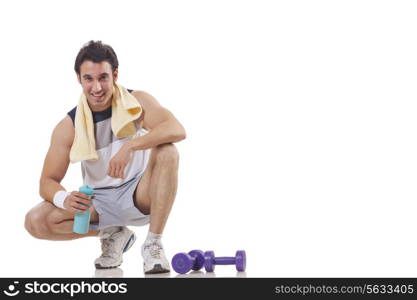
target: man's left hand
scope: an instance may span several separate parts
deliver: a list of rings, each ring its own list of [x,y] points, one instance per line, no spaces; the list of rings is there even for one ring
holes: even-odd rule
[[[131,158],[132,152],[131,148],[128,145],[128,143],[125,143],[116,154],[112,158],[109,163],[109,167],[107,173],[107,175],[115,178],[119,178],[124,179],[124,172],[125,168],[128,164],[129,163]]]

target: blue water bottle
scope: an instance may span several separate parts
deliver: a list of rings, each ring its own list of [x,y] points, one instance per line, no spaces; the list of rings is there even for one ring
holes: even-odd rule
[[[74,232],[80,234],[84,234],[88,233],[90,224],[90,217],[91,213],[88,209],[86,212],[82,213],[75,214],[74,218],[73,231]],[[83,193],[87,195],[92,196],[94,193],[93,189],[88,186],[89,185],[85,185],[79,188],[79,192]]]

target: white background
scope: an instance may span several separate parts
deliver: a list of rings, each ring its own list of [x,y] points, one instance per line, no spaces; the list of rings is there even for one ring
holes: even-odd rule
[[[93,261],[100,254],[99,239],[93,238],[64,242],[38,240],[30,236],[23,228],[25,213],[40,201],[38,181],[53,127],[77,104],[81,90],[73,68],[75,57],[82,45],[91,39],[100,40],[114,47],[119,59],[119,83],[129,88],[144,90],[153,95],[181,121],[187,130],[187,139],[177,144],[181,158],[177,198],[165,231],[163,240],[168,258],[179,252],[195,249],[214,250],[217,255],[233,255],[237,249],[246,249],[248,258],[247,277],[302,277],[417,276],[416,212],[417,150],[416,134],[417,26],[417,4],[412,1],[100,1],[10,1],[0,3],[1,57],[1,94],[0,125],[2,136],[0,160],[2,189],[1,244],[1,277],[96,277]],[[139,240],[124,257],[122,268],[124,277],[143,277],[140,248],[148,227],[135,228]],[[71,165],[63,183],[67,190],[77,190],[82,183],[80,163]],[[232,266],[219,266],[214,276],[237,276]]]

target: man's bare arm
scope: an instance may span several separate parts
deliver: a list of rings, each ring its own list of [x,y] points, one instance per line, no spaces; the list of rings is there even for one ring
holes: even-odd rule
[[[151,131],[143,136],[130,140],[126,143],[126,147],[132,150],[138,150],[152,148],[161,144],[178,142],[186,138],[186,134],[185,129],[170,111],[160,105],[154,97],[143,91],[134,91],[132,94],[137,98],[143,109],[143,126]]]
[[[52,135],[49,149],[45,158],[40,180],[40,196],[46,200],[52,202],[54,196],[57,191],[66,189],[60,184],[66,173],[69,165],[69,155],[74,137],[74,130],[71,118],[67,115],[63,120],[58,123],[54,129]]]

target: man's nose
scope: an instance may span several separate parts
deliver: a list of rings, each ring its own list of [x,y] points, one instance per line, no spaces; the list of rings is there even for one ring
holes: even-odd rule
[[[101,90],[101,86],[99,81],[95,81],[93,84],[93,85],[92,89],[93,93],[100,92]]]

